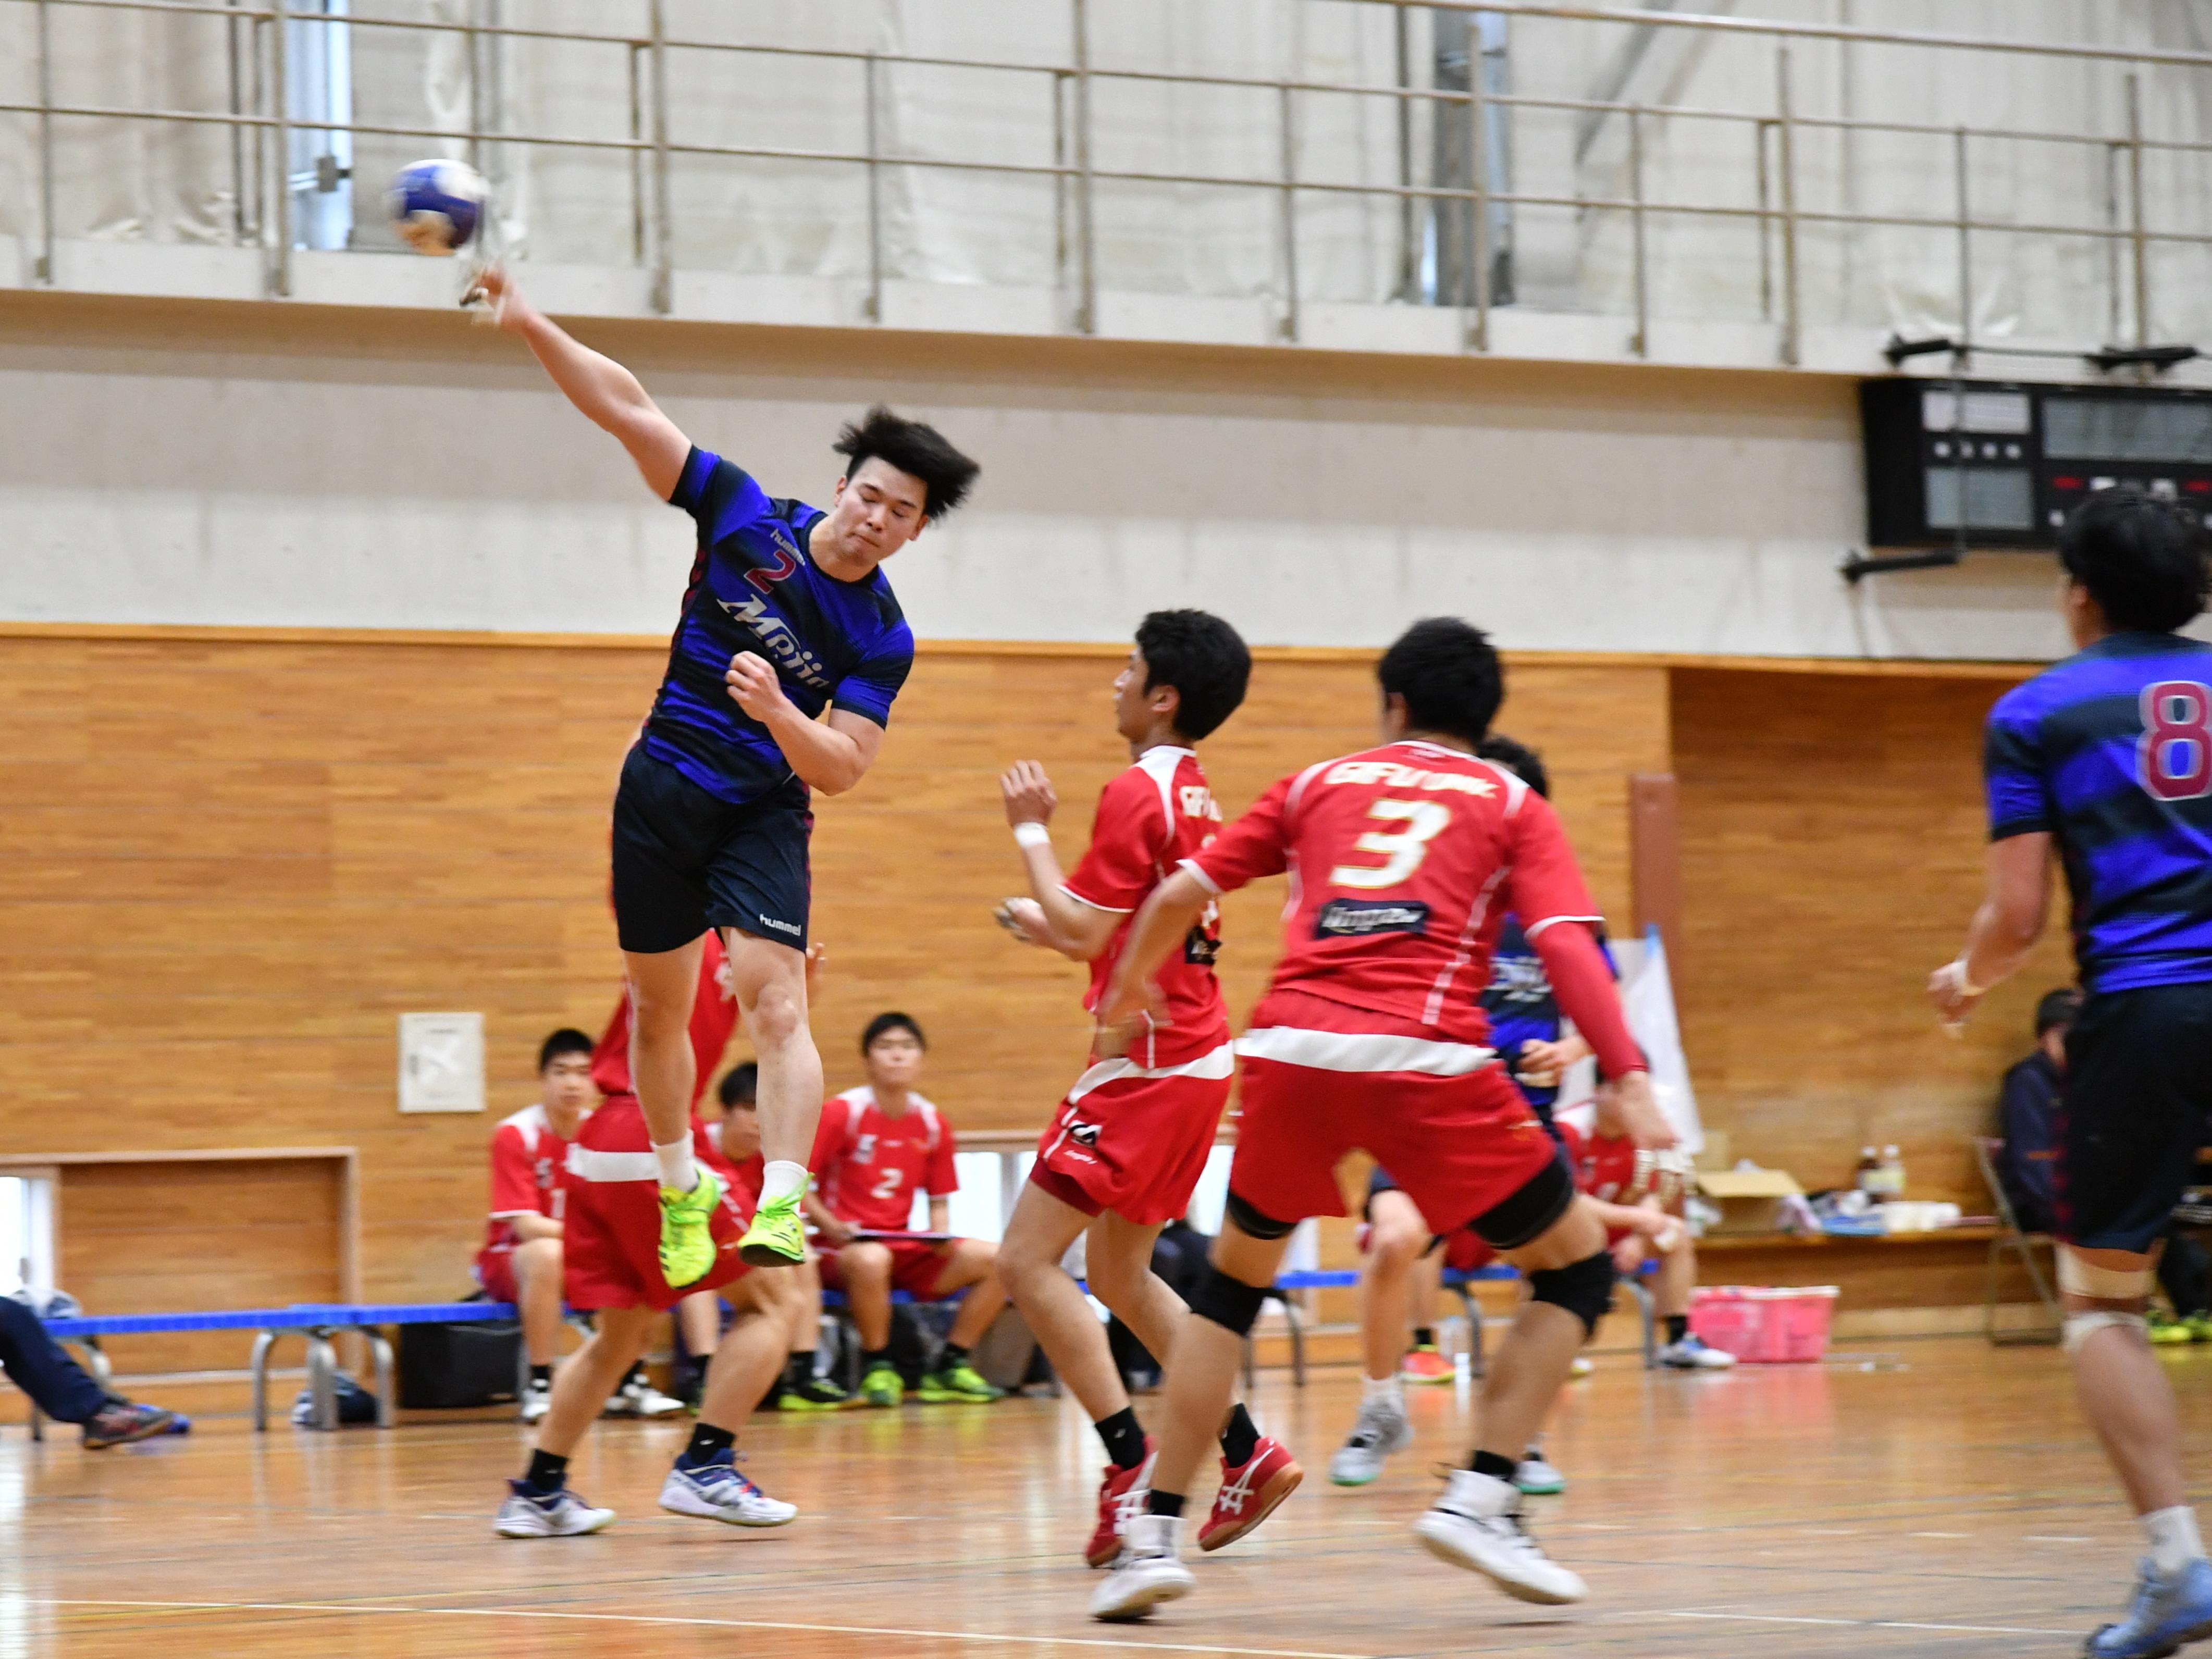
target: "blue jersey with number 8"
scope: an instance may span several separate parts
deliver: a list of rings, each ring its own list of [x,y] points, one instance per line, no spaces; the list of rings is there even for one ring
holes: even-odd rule
[[[2103,992],[2212,980],[2212,647],[2173,634],[2130,632],[2108,636],[2008,693],[1993,708],[1986,727],[1984,765],[1992,841],[2037,831],[2051,833],[2062,859],[2070,890],[2076,958],[2085,989]]]

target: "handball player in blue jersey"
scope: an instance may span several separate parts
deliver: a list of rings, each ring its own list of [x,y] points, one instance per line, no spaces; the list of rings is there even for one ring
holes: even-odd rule
[[[1929,997],[1954,1030],[1990,988],[2020,969],[2046,923],[2051,865],[2063,869],[2071,901],[2074,946],[2086,1000],[2067,1040],[2067,1098],[2057,1188],[2063,1334],[2081,1405],[2143,1526],[2148,1551],[2128,1613],[2088,1638],[2091,1659],[2150,1659],[2212,1634],[2212,1572],[2186,1496],[2175,1398],[2148,1341],[2145,1316],[2160,1241],[2212,1127],[2212,647],[2177,633],[2204,609],[2209,583],[2204,530],[2193,514],[2123,485],[2091,495],[2062,528],[2063,610],[2077,652],[1999,700],[1987,720],[1984,755],[1989,811],[1988,889],[1959,957],[1930,977]]]
[[[823,1096],[823,1069],[807,1024],[805,972],[808,944],[810,790],[836,795],[856,786],[873,762],[913,658],[913,638],[880,565],[965,499],[980,469],[930,427],[878,408],[843,430],[834,449],[847,459],[825,510],[770,495],[740,467],[690,442],[623,366],[576,342],[522,298],[504,270],[490,270],[478,286],[499,326],[522,337],[571,403],[622,443],[653,495],[689,513],[698,526],[697,551],[661,687],[641,737],[628,755],[613,809],[613,896],[635,1014],[630,1065],[660,1176],[662,1268],[672,1287],[704,1279],[716,1258],[709,1228],[722,1184],[692,1158],[693,1057],[687,1036],[705,933],[723,932],[734,994],[757,1047],[764,1188],[740,1254],[753,1266],[793,1265],[805,1256],[799,1203]]]

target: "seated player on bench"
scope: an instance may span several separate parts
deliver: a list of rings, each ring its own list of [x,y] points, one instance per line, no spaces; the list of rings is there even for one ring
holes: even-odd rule
[[[78,1424],[85,1449],[103,1449],[166,1434],[178,1429],[180,1419],[166,1409],[128,1401],[106,1391],[48,1334],[40,1316],[16,1297],[0,1296],[0,1371],[29,1398],[37,1410],[57,1421]]]
[[[844,1293],[863,1348],[860,1401],[871,1407],[896,1406],[903,1397],[903,1380],[890,1357],[892,1292],[903,1290],[918,1300],[936,1300],[968,1291],[939,1358],[921,1381],[919,1397],[927,1402],[994,1401],[1004,1392],[988,1382],[969,1364],[969,1352],[1006,1303],[997,1272],[995,1243],[971,1238],[915,1238],[908,1232],[915,1191],[929,1194],[929,1233],[946,1234],[949,1195],[957,1189],[955,1135],[938,1108],[916,1091],[927,1043],[918,1023],[902,1012],[884,1012],[872,1018],[862,1034],[861,1050],[871,1082],[832,1098],[823,1108],[811,1162],[818,1183],[805,1201],[823,1249],[823,1284]]]

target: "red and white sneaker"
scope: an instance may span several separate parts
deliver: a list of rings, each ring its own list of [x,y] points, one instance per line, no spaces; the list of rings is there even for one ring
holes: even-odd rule
[[[1154,1443],[1147,1436],[1145,1458],[1138,1467],[1126,1469],[1109,1463],[1106,1468],[1099,1492],[1097,1522],[1085,1551],[1086,1564],[1094,1570],[1112,1565],[1121,1549],[1121,1534],[1129,1517],[1144,1511],[1146,1495],[1153,1463]]]
[[[1199,1535],[1200,1548],[1209,1553],[1224,1547],[1255,1528],[1294,1492],[1303,1479],[1303,1471],[1285,1445],[1271,1437],[1261,1436],[1249,1461],[1232,1470],[1223,1459],[1223,1479],[1211,1512]]]
[[[1454,1363],[1431,1345],[1423,1345],[1408,1350],[1401,1358],[1399,1374],[1403,1382],[1418,1384],[1446,1384],[1455,1381]]]

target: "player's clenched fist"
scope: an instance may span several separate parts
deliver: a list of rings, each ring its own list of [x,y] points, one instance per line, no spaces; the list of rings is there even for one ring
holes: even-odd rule
[[[1012,826],[1027,823],[1048,823],[1057,805],[1056,795],[1041,763],[1025,761],[1014,763],[1001,777],[1000,784],[1007,821]]]
[[[725,676],[730,696],[748,715],[764,721],[771,712],[787,701],[775,671],[765,658],[747,651],[735,654]]]

